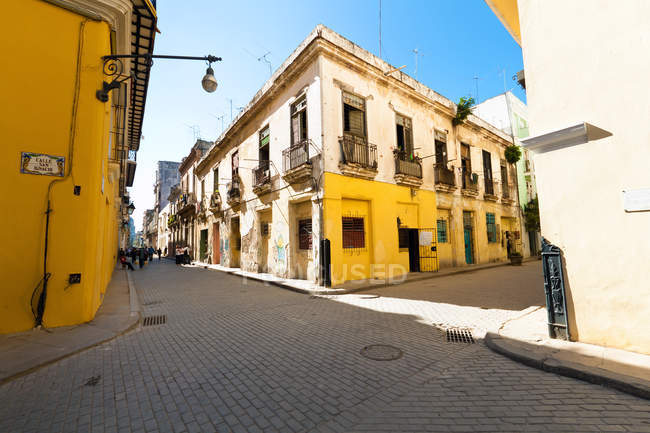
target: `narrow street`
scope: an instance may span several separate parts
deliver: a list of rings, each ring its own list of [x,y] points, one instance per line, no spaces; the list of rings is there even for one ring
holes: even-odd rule
[[[447,343],[442,327],[455,326],[490,329],[515,316],[530,305],[543,305],[540,262],[530,262],[519,268],[507,266],[331,298],[311,297],[223,273],[156,261],[132,273],[142,306],[142,317],[165,315],[165,324],[140,326],[137,330],[0,386],[0,432],[316,432],[533,431],[547,432],[608,431],[650,432],[650,409],[647,401],[603,387],[532,369],[491,352],[479,339],[475,344]],[[374,361],[361,355],[362,348],[378,343],[401,349],[401,357],[391,361]]]

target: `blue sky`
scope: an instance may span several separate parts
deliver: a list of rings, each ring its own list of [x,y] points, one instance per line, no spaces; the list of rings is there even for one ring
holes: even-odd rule
[[[213,140],[221,133],[221,121],[215,116],[223,116],[223,125],[227,127],[231,116],[230,103],[232,99],[233,117],[249,101],[269,76],[268,64],[256,59],[266,53],[274,71],[318,23],[322,23],[374,54],[379,55],[379,0],[339,0],[317,1],[276,0],[270,1],[158,0],[158,29],[154,54],[222,56],[223,61],[213,65],[219,88],[212,95],[203,91],[200,82],[207,66],[199,61],[157,60],[152,68],[136,175],[131,195],[136,207],[134,218],[137,229],[141,228],[143,211],[154,206],[153,188],[156,161],[161,160],[179,161],[189,152],[197,130],[201,138]],[[395,66],[407,65],[402,71],[415,76],[415,49],[419,50],[417,80],[456,102],[462,96],[476,96],[476,81],[480,101],[504,92],[504,68],[506,88],[525,101],[525,95],[512,79],[513,74],[523,68],[521,50],[482,0],[382,0],[382,58]]]

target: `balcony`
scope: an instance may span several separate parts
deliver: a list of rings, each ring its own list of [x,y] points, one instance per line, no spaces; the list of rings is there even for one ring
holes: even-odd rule
[[[312,174],[312,168],[309,156],[309,140],[305,140],[284,150],[282,154],[283,156],[283,177],[286,182],[290,184],[294,184],[304,182],[310,179]]]
[[[218,191],[214,191],[210,197],[209,204],[209,209],[213,214],[217,214],[221,211],[222,203],[220,195]]]
[[[501,202],[504,204],[510,205],[515,203],[516,199],[516,194],[515,190],[513,186],[508,184],[502,184],[502,191]]]
[[[339,138],[339,143],[341,146],[341,162],[338,164],[342,174],[359,178],[373,180],[377,174],[377,147],[373,144],[369,144],[365,137],[361,137],[354,135],[345,135]]]
[[[435,185],[436,191],[450,193],[457,189],[455,176],[454,169],[450,169],[444,164],[434,164],[434,169]]]
[[[489,179],[486,178],[484,184],[485,188],[484,197],[485,200],[497,202],[498,198],[494,193],[494,184],[493,180]]]
[[[260,195],[267,193],[271,191],[271,184],[270,165],[270,161],[260,161],[258,167],[254,168],[252,172],[253,174],[253,190],[255,194]]]
[[[232,182],[228,183],[227,188],[227,202],[231,207],[235,207],[239,205],[241,201],[241,189],[240,191],[241,185],[239,180],[233,180]]]
[[[178,200],[178,204],[177,206],[179,215],[180,214],[192,213],[196,212],[196,199],[194,193],[184,193],[179,196]]]
[[[478,175],[475,173],[471,173],[463,169],[462,178],[462,188],[461,193],[466,196],[474,197],[478,197]]]
[[[398,185],[409,186],[413,188],[419,188],[422,183],[422,160],[416,156],[414,156],[410,153],[399,151],[395,151],[395,181]]]

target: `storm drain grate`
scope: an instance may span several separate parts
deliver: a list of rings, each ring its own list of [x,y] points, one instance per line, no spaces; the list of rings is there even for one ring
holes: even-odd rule
[[[93,376],[90,378],[85,381],[84,386],[95,386],[99,384],[101,377],[101,375],[96,375],[98,376]]]
[[[148,316],[143,318],[143,322],[142,326],[148,326],[161,325],[166,323],[166,315],[156,315],[154,316]]]
[[[447,342],[458,343],[466,343],[471,344],[475,343],[472,334],[471,330],[466,328],[450,328],[446,330],[446,336]]]
[[[378,361],[386,361],[397,360],[403,356],[403,351],[398,348],[393,346],[380,344],[370,345],[362,348],[360,352],[362,356],[366,357],[366,358]]]

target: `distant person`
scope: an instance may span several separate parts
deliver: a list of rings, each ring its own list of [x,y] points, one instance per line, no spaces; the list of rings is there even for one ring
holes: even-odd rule
[[[182,252],[179,246],[176,246],[175,249],[175,261],[177,265],[181,264],[182,254]]]
[[[143,268],[145,260],[146,260],[147,254],[144,248],[140,248],[139,251],[138,255],[139,261],[139,267],[142,268]]]
[[[507,255],[509,259],[511,257],[512,249],[512,242],[511,238],[512,236],[509,230],[505,232],[506,237],[506,241]]]
[[[120,255],[120,262],[122,265],[123,270],[124,269],[126,265],[132,272],[134,269],[134,268],[130,262],[128,261],[126,256],[123,251],[122,252]]]
[[[160,248],[158,248],[157,253],[159,258],[159,262],[161,260],[161,256],[162,252]]]
[[[190,258],[189,251],[189,247],[187,246],[185,246],[184,251],[184,262],[185,264],[189,264],[191,263]]]
[[[164,254],[167,258],[168,252],[168,250],[166,246],[164,250]]]

